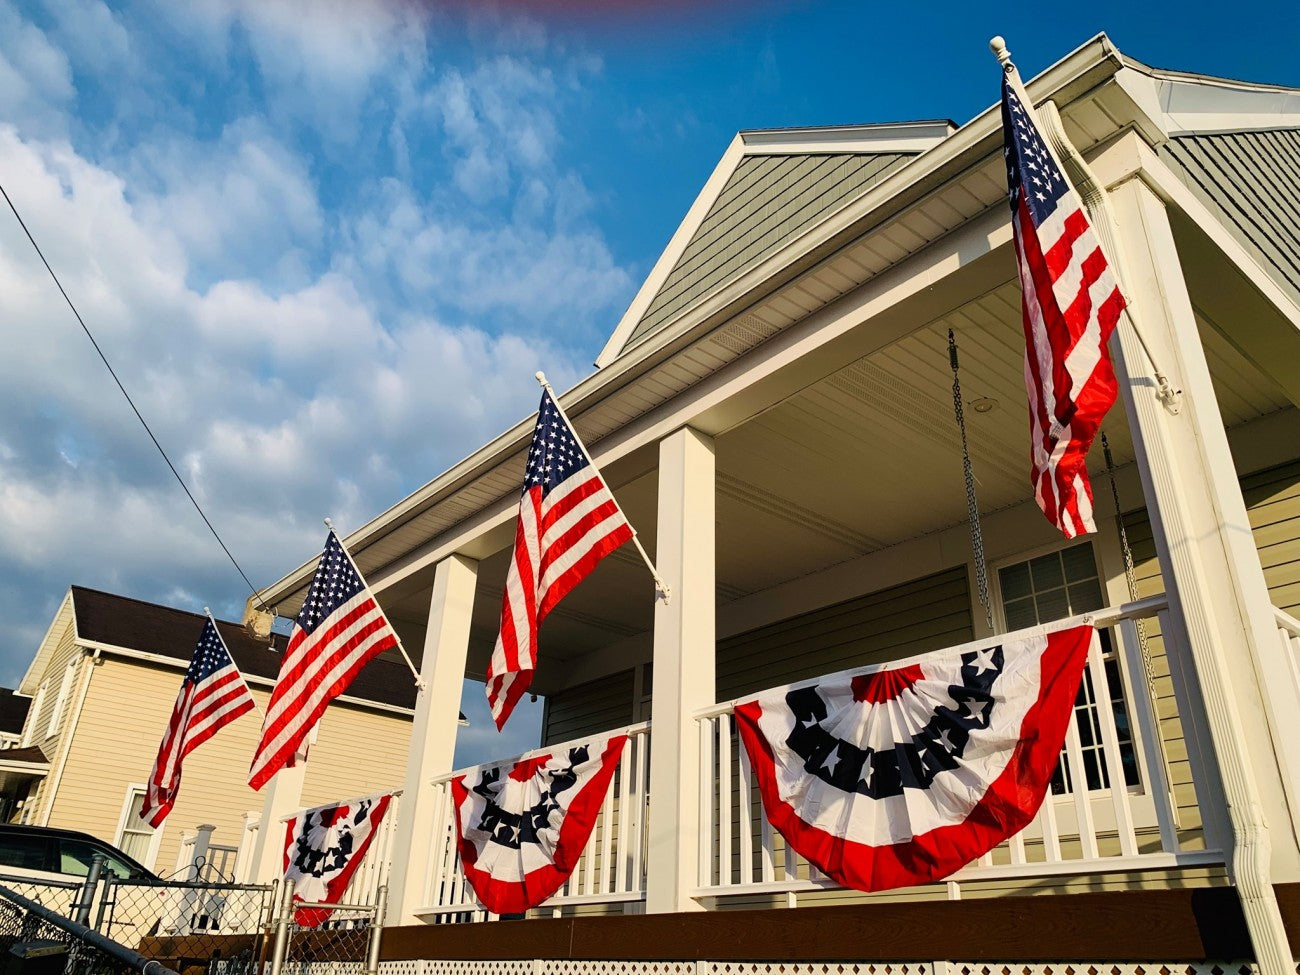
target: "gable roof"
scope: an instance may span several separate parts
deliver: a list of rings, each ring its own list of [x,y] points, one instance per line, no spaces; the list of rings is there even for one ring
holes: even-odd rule
[[[206,619],[203,615],[74,585],[71,589],[78,641],[111,651],[115,649],[166,658],[188,666]],[[408,709],[414,708],[416,689],[406,666],[380,657],[367,664],[352,682],[344,699]],[[270,645],[255,641],[239,624],[218,620],[217,626],[238,668],[253,683],[272,684],[277,677],[287,639],[274,633]]]

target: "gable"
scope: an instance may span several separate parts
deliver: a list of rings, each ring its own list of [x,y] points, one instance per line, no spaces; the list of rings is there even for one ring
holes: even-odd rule
[[[1300,128],[1176,135],[1158,148],[1159,155],[1179,178],[1224,224],[1231,234],[1257,258],[1261,267],[1299,303],[1300,297]]]
[[[761,262],[833,210],[858,197],[914,157],[915,152],[864,152],[860,153],[799,153],[744,156],[740,159],[714,203],[632,331],[624,347],[632,346],[655,332],[720,285]]]

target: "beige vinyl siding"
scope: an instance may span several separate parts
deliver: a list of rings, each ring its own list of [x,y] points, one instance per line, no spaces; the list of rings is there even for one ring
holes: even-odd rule
[[[95,667],[51,816],[50,825],[84,830],[111,841],[116,833],[128,784],[146,782],[184,672],[106,656]],[[259,716],[249,713],[229,726],[186,758],[178,801],[165,825],[156,867],[159,872],[170,872],[175,863],[181,833],[203,823],[215,824],[214,843],[233,846],[239,843],[245,811],[261,811],[263,796],[248,788],[246,779],[260,728]],[[308,805],[402,786],[410,720],[334,705],[326,714],[318,741],[310,753],[303,798]],[[264,710],[269,693],[254,688],[254,697]]]
[[[1300,616],[1300,462],[1295,462],[1247,476],[1242,481],[1242,487],[1256,544],[1273,605],[1295,616]]]
[[[630,669],[625,671],[576,686],[551,695],[547,698],[541,742],[545,745],[568,741],[623,727],[633,723],[634,705],[634,672]]]
[[[718,700],[723,700],[860,665],[888,662],[974,639],[966,566],[960,566],[729,638],[719,643],[717,667]]]
[[[76,644],[74,627],[67,625],[59,636],[55,650],[39,680],[46,685],[45,692],[41,697],[39,713],[34,710],[27,720],[33,723],[34,732],[29,744],[41,747],[51,766],[49,774],[41,780],[23,805],[28,823],[39,823],[49,800],[49,794],[58,771],[60,757],[66,746],[79,696],[83,667],[89,666],[81,648]],[[56,708],[61,705],[63,713],[54,737],[47,737]],[[67,695],[60,695],[60,688],[63,683],[69,664],[75,664]]]

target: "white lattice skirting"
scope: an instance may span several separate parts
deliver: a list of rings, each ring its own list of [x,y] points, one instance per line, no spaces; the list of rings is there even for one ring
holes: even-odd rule
[[[1049,963],[877,962],[808,962],[660,961],[632,961],[514,960],[492,961],[449,960],[406,960],[380,963],[379,975],[1257,975],[1256,965],[1247,962],[1127,963],[1053,962]],[[304,972],[300,975],[329,975],[333,973]]]

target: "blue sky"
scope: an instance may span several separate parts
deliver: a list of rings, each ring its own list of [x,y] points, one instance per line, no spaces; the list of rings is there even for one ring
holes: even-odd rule
[[[949,117],[961,124],[995,100],[999,77],[986,40],[1002,32],[1027,78],[1104,28],[1124,52],[1153,65],[1300,86],[1300,16],[1291,2],[1223,6],[1114,3],[1021,9],[984,3],[912,5],[765,0],[741,5],[546,3],[428,5],[270,0],[0,2],[0,178],[145,414],[254,582],[268,583],[319,551],[326,513],[347,533],[533,410],[538,367],[562,390],[582,376],[737,129]],[[247,593],[149,445],[12,219],[0,216],[0,684],[19,679],[68,584],[76,583],[237,618]],[[500,740],[490,731],[478,689],[465,702],[474,722],[458,758],[473,761],[526,748],[536,736],[537,708],[516,717]]]

